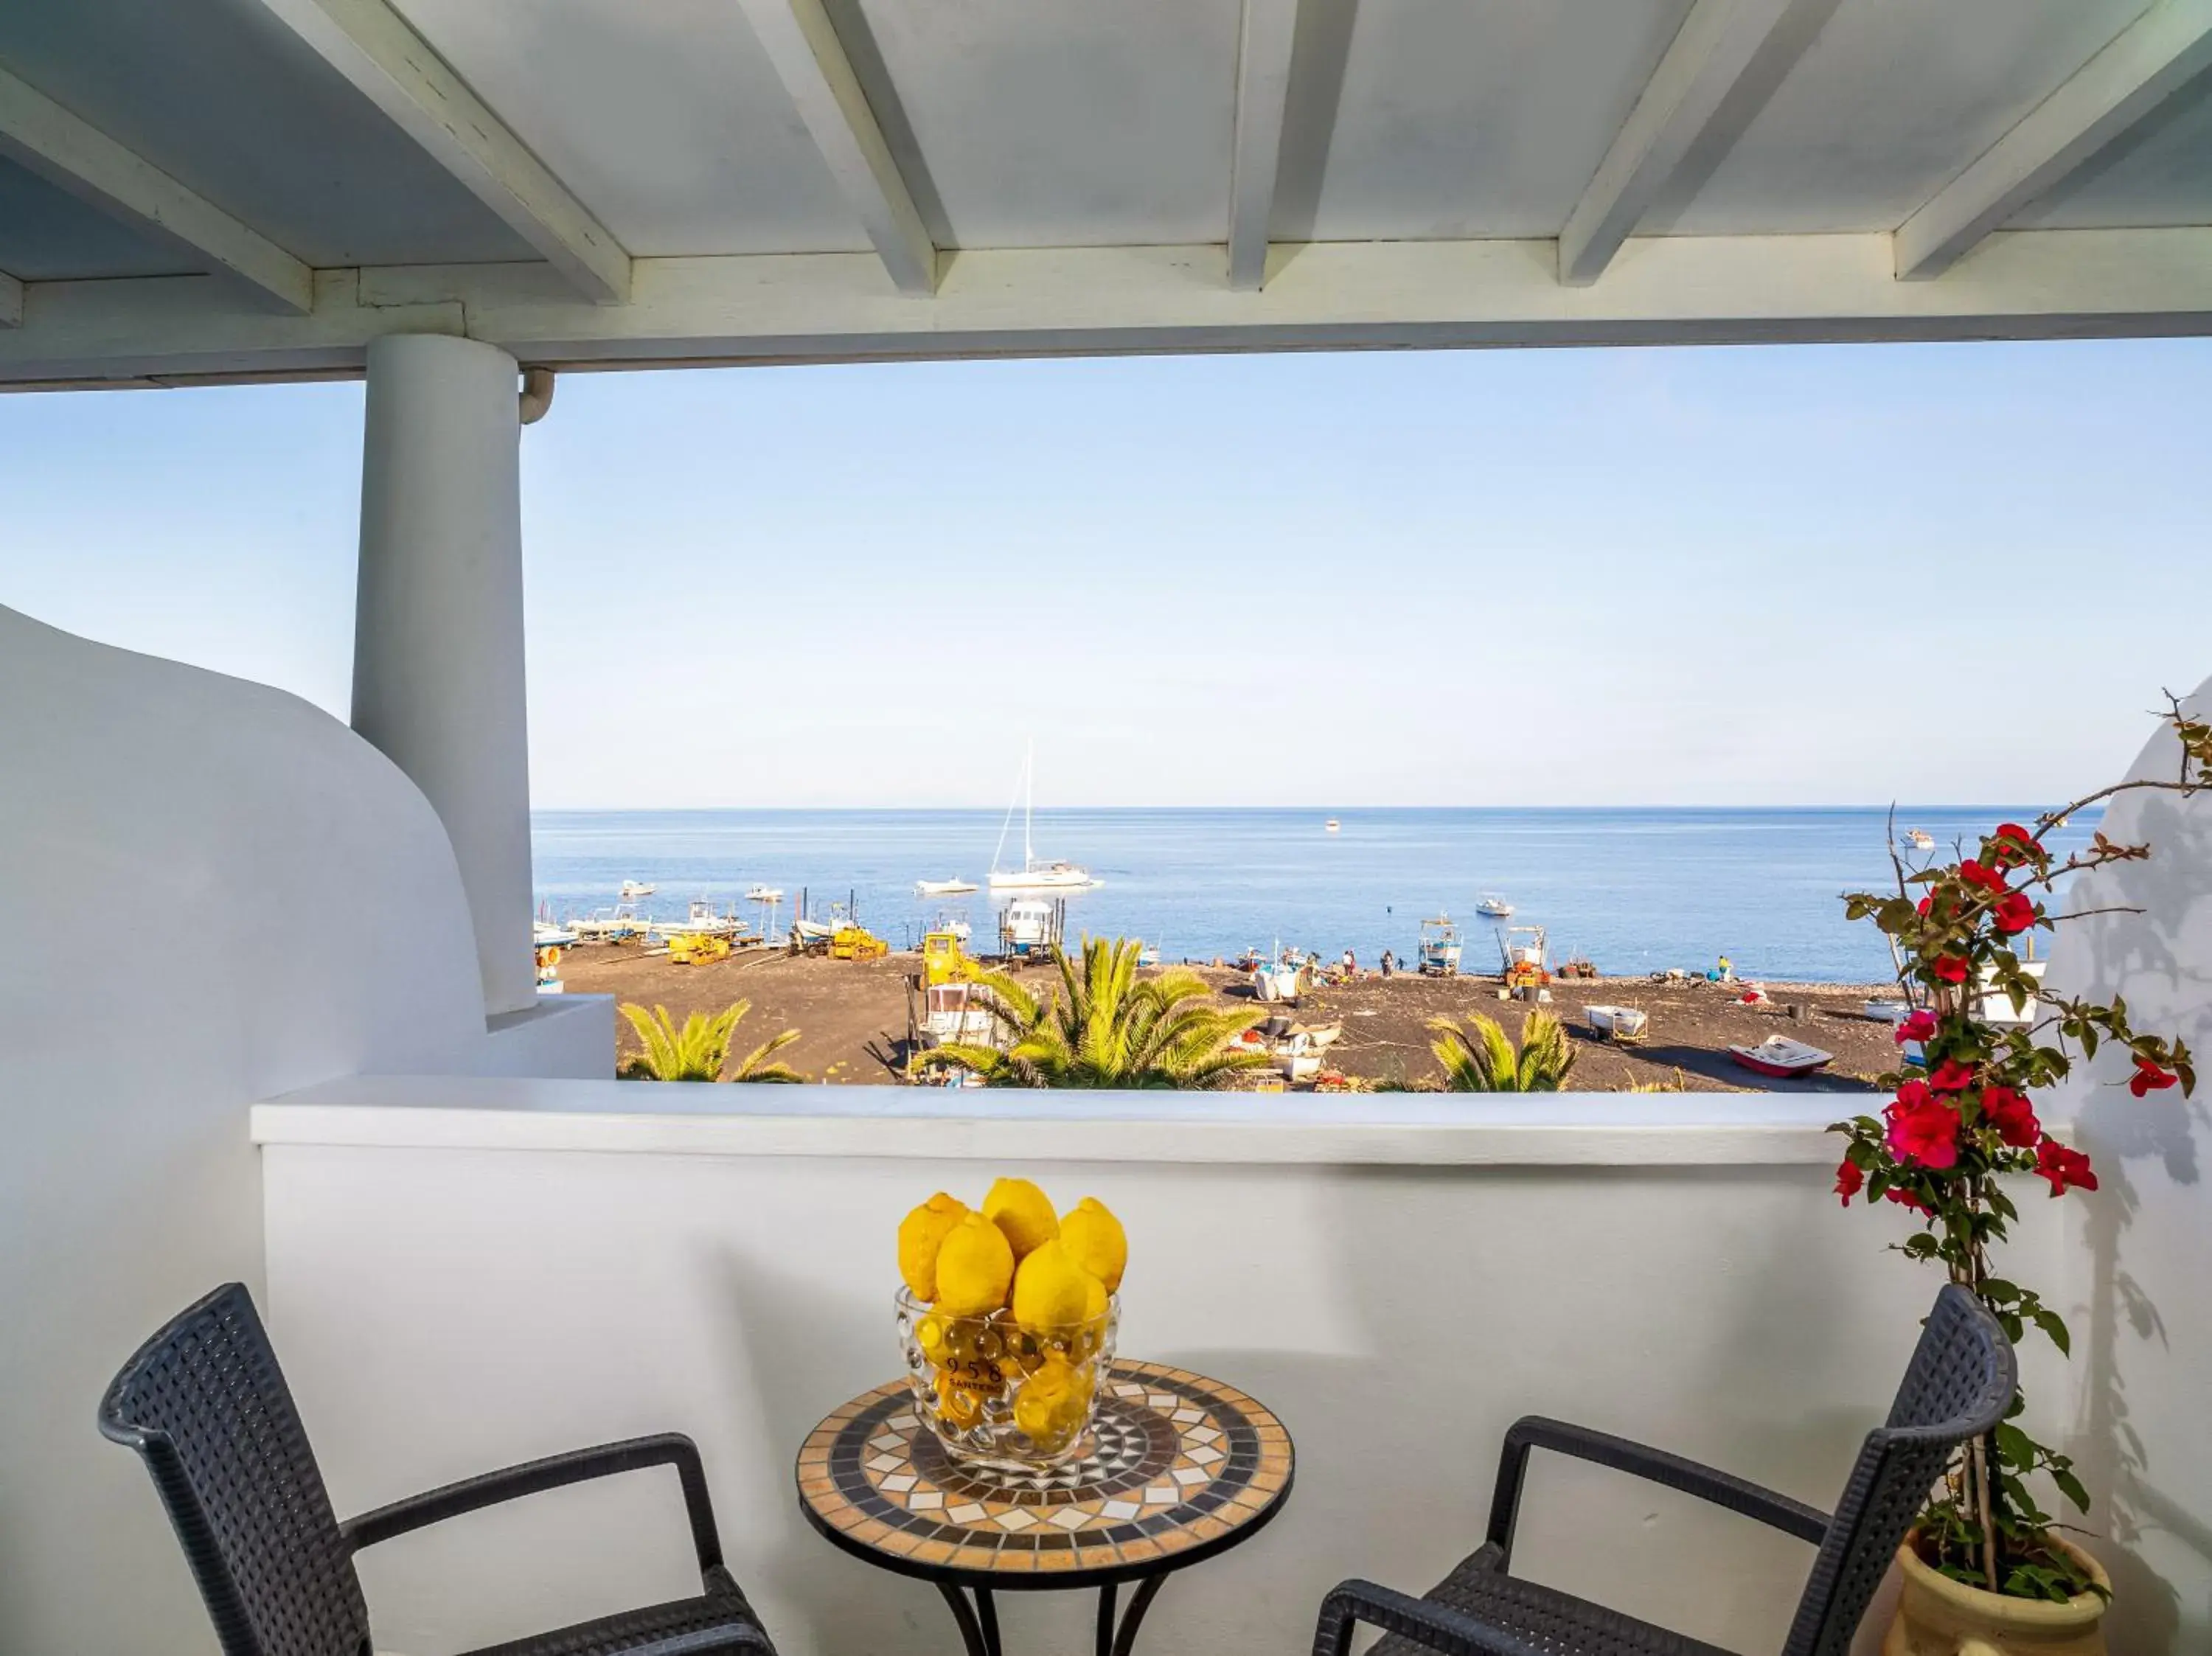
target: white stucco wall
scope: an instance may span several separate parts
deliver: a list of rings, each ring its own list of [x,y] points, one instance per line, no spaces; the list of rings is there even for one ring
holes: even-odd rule
[[[285,693],[74,638],[0,607],[0,1652],[187,1653],[214,1648],[204,1616],[141,1466],[95,1434],[94,1406],[112,1370],[171,1313],[221,1281],[262,1279],[260,1167],[246,1125],[253,1100],[334,1076],[382,1070],[512,1071],[588,1044],[536,1028],[514,1042],[487,1037],[470,915],[443,829],[422,797],[392,765],[334,719]],[[565,1017],[599,1024],[599,1051],[611,1054],[611,1010],[580,998]]]
[[[1096,1193],[1123,1215],[1133,1241],[1121,1350],[1224,1376],[1279,1411],[1298,1445],[1297,1487],[1282,1519],[1243,1550],[1176,1579],[1152,1611],[1141,1647],[1163,1656],[1300,1650],[1326,1587],[1353,1573],[1420,1591],[1480,1541],[1502,1430],[1522,1412],[1560,1414],[1674,1447],[1826,1506],[1892,1392],[1936,1283],[1882,1247],[1893,1229],[1832,1199],[1827,1144],[1802,1108],[1761,1137],[1717,1137],[1713,1164],[1634,1165],[1636,1144],[1608,1126],[1346,1127],[1327,1149],[1299,1127],[1147,1125],[1139,1098],[1093,1103],[1091,1123],[641,1119],[636,1153],[608,1149],[650,1090],[685,1111],[702,1089],[559,1088],[552,1124],[517,1123],[469,1088],[439,1111],[434,1088],[395,1082],[361,1092],[356,1109],[264,1109],[269,1260],[273,1326],[341,1510],[356,1510],[498,1464],[635,1433],[680,1429],[701,1442],[732,1562],[787,1656],[943,1652],[955,1639],[936,1594],[837,1554],[805,1526],[793,1505],[791,1457],[821,1414],[899,1372],[889,1305],[896,1218],[939,1186],[975,1199],[999,1172],[1030,1174],[1064,1203]],[[377,1550],[362,1561],[380,1649],[428,1656],[693,1588],[672,1480],[635,1478],[568,1491]],[[1811,1556],[1798,1543],[1611,1474],[1548,1459],[1535,1473],[1522,1562],[1528,1573],[1748,1653],[1777,1647]],[[1010,1650],[1087,1648],[1089,1594],[1004,1598]],[[2021,1270],[2049,1277],[2063,1234],[2057,1218],[2024,1228]],[[1049,1144],[1096,1145],[1115,1131],[1112,1159],[1064,1160]],[[1506,1154],[1547,1165],[1479,1165],[1492,1131]]]
[[[2212,1648],[2212,796],[2142,792],[2123,796],[2110,807],[2103,828],[2114,840],[2152,847],[2148,861],[2119,864],[2081,881],[2072,907],[2140,910],[2087,917],[2061,928],[2048,970],[2053,986],[2102,1000],[2122,995],[2138,1028],[2182,1037],[2194,1050],[2202,1075],[2197,1099],[2184,1101],[2178,1089],[2135,1100],[2122,1084],[2131,1067],[2119,1055],[2106,1055],[2072,1087],[2063,1106],[2100,1174],[2100,1192],[2067,1204],[2076,1234],[2073,1325],[2078,1398],[2072,1447],[2097,1502],[2090,1524],[2114,1578],[2113,1649],[2151,1656],[2192,1656]],[[2172,778],[2179,770],[2179,742],[2164,730],[2146,748],[2129,775]],[[2191,698],[2198,717],[2212,706],[2212,682]]]

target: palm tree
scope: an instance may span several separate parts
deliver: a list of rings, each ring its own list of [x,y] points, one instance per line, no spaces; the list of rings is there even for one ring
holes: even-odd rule
[[[1473,1092],[1555,1092],[1562,1089],[1579,1056],[1559,1022],[1552,1013],[1532,1012],[1522,1027],[1518,1051],[1498,1022],[1480,1013],[1469,1013],[1464,1028],[1449,1018],[1431,1018],[1428,1026],[1436,1035],[1431,1048],[1443,1069],[1446,1090]]]
[[[1085,937],[1079,961],[1056,946],[1052,955],[1060,974],[1060,993],[1041,998],[1000,972],[978,977],[1000,1028],[1004,1050],[960,1046],[938,1047],[922,1061],[979,1073],[988,1084],[1103,1089],[1210,1089],[1272,1062],[1266,1054],[1238,1048],[1236,1039],[1266,1015],[1214,1007],[1212,988],[1195,972],[1175,968],[1146,980],[1138,977],[1139,942]]]
[[[750,1000],[739,1000],[717,1015],[692,1011],[679,1029],[665,1007],[657,1004],[649,1015],[642,1006],[624,1003],[618,1008],[637,1034],[643,1051],[622,1067],[624,1078],[685,1082],[802,1083],[808,1078],[781,1062],[769,1062],[773,1054],[800,1038],[798,1029],[787,1028],[755,1047],[730,1071],[729,1051],[736,1028],[752,1009]]]

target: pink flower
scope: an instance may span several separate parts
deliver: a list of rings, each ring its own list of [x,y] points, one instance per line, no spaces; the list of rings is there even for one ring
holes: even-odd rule
[[[1955,1166],[1958,1159],[1957,1135],[1961,1121],[1957,1111],[1944,1102],[1932,1101],[1923,1104],[1893,1107],[1888,1113],[1891,1119],[1887,1137],[1889,1147],[1902,1162],[1935,1171],[1945,1171]]]
[[[1973,1066],[1947,1058],[1940,1063],[1929,1078],[1928,1085],[1937,1093],[1960,1093],[1975,1085],[1976,1071]]]

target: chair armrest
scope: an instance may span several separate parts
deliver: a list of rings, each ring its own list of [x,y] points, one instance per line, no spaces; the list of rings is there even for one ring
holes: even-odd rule
[[[342,1535],[355,1550],[456,1516],[583,1481],[665,1465],[678,1470],[702,1575],[723,1562],[701,1459],[693,1441],[679,1434],[663,1434],[599,1446],[538,1459],[443,1486],[361,1514],[339,1525]]]
[[[1486,1540],[1499,1550],[1501,1569],[1507,1568],[1529,1451],[1540,1447],[1617,1470],[1688,1493],[1816,1544],[1825,1540],[1831,1521],[1829,1513],[1728,1473],[1621,1438],[1537,1416],[1516,1421],[1505,1435]]]
[[[1513,1635],[1492,1627],[1443,1604],[1424,1600],[1358,1578],[1341,1582],[1326,1596],[1319,1616],[1313,1656],[1346,1656],[1356,1624],[1362,1622],[1450,1656],[1546,1656],[1544,1653]]]

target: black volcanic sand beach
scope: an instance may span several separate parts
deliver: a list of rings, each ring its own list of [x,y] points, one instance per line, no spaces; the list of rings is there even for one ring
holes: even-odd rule
[[[1771,1004],[1745,1007],[1738,998],[1744,986],[1618,978],[1555,982],[1551,1009],[1566,1023],[1582,1054],[1571,1085],[1581,1091],[1677,1082],[1688,1090],[1870,1093],[1874,1077],[1898,1062],[1890,1026],[1864,1018],[1860,1004],[1894,986],[1765,984]],[[611,994],[623,1001],[665,1005],[678,1020],[692,1010],[716,1010],[741,998],[754,1004],[733,1044],[739,1053],[784,1027],[799,1028],[802,1038],[779,1056],[813,1079],[845,1083],[890,1083],[900,1080],[907,1025],[907,978],[920,969],[918,956],[899,954],[865,964],[755,949],[709,965],[680,966],[633,945],[595,945],[566,950],[559,968],[571,992]],[[1498,999],[1495,978],[1370,977],[1311,992],[1289,1014],[1307,1024],[1342,1023],[1343,1035],[1328,1052],[1332,1067],[1369,1082],[1422,1083],[1441,1076],[1429,1049],[1428,1019],[1480,1010],[1516,1033],[1531,1004]],[[1836,1054],[1827,1072],[1796,1081],[1763,1077],[1733,1063],[1725,1049],[1778,1034],[1810,1043]],[[1588,1036],[1581,1009],[1609,1003],[1639,1007],[1650,1016],[1646,1041],[1619,1048]],[[1245,979],[1231,970],[1199,968],[1225,1004],[1251,1004]],[[625,1058],[637,1044],[625,1022],[617,1034]],[[1042,966],[1027,974],[1041,988],[1057,977]]]

